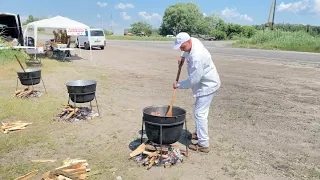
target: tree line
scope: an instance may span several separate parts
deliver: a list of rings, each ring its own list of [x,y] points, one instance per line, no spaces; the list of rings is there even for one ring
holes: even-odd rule
[[[143,32],[148,36],[153,35],[159,35],[163,36],[170,35],[175,35],[182,31],[186,32],[192,35],[203,35],[213,37],[217,40],[221,40],[243,38],[249,38],[253,36],[257,31],[266,29],[265,24],[248,26],[249,25],[243,25],[232,23],[227,23],[220,17],[216,14],[212,14],[208,16],[203,15],[201,11],[199,6],[193,2],[189,2],[187,3],[177,3],[168,7],[165,11],[161,25],[159,29],[153,29],[151,25],[146,22],[140,21],[141,22],[132,23],[131,26],[130,32],[134,34],[138,33]],[[282,23],[280,24],[275,24],[275,29],[292,32],[300,31],[304,31],[313,35],[320,35],[320,26],[316,26],[296,24],[286,24]]]
[[[232,23],[227,23],[220,17],[216,14],[212,14],[207,16],[204,15],[197,4],[193,2],[189,2],[187,3],[177,3],[166,8],[163,18],[162,22],[159,28],[154,28],[148,23],[143,21],[132,23],[130,26],[129,32],[135,34],[139,33],[143,33],[147,36],[158,36],[175,35],[182,31],[186,32],[194,36],[199,35],[204,36],[213,37],[217,40],[237,39],[242,38],[250,38],[258,31],[266,29],[265,24],[248,26],[249,25],[243,25]],[[297,24],[287,24],[282,23],[274,25],[275,29],[292,32],[303,31],[308,33],[314,36],[320,35],[320,26],[316,26]],[[37,18],[30,15],[24,24],[24,25],[34,21],[43,19],[44,17]],[[112,31],[105,30],[106,35],[112,35]]]

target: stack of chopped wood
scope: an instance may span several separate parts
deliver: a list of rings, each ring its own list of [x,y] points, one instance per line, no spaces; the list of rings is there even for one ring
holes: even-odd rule
[[[72,159],[68,158],[68,159],[64,161],[62,166],[59,167],[47,172],[43,174],[42,179],[43,180],[83,180],[87,178],[88,177],[88,173],[86,173],[90,171],[90,169],[87,169],[88,164],[86,160],[74,159]]]
[[[63,105],[62,113],[61,111],[58,115],[57,114],[58,118],[70,121],[71,122],[75,121],[84,120],[92,119],[96,116],[98,116],[99,115],[93,112],[93,111],[86,107],[82,107],[76,108],[78,107],[74,108],[72,105],[66,104],[68,105]]]
[[[31,124],[33,123],[27,123],[20,121],[16,121],[14,122],[0,123],[2,124],[1,128],[6,135],[7,132],[8,134],[10,130],[11,131],[22,130],[26,128],[26,126]]]
[[[187,155],[186,151],[181,150],[177,147],[173,148],[172,146],[162,148],[162,155],[161,152],[161,148],[148,144],[147,145],[143,143],[130,153],[130,158],[135,157],[138,162],[142,162],[143,165],[147,167],[148,171],[153,165],[162,165],[166,168],[168,168],[174,165],[179,161],[182,163],[183,159],[182,155],[187,156]]]
[[[30,90],[27,88],[26,89],[20,90],[15,91],[14,95],[12,96],[22,98],[36,97],[39,97],[43,94],[40,91]]]

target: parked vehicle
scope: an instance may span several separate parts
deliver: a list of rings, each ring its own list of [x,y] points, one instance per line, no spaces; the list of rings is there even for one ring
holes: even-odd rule
[[[7,13],[1,13],[0,11],[0,34],[5,40],[6,41],[14,44],[17,46],[23,46],[24,44],[24,40],[23,36],[22,27],[19,14]]]
[[[85,47],[85,49],[90,49],[90,47],[91,45],[91,48],[96,47],[98,47],[102,49],[103,50],[106,44],[106,40],[104,32],[102,29],[90,29],[90,38],[91,44],[89,44],[88,31],[86,30],[84,35],[77,36],[75,43],[77,48],[81,47]]]
[[[194,34],[196,35],[191,35],[192,37],[196,37],[196,38],[206,41],[213,41],[217,38],[211,36],[198,34]]]

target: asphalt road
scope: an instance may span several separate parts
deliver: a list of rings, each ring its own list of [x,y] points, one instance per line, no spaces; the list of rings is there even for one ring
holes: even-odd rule
[[[259,59],[261,58],[270,60],[274,60],[290,62],[297,62],[304,63],[315,64],[320,66],[320,53],[314,53],[300,52],[288,51],[266,50],[254,49],[238,48],[230,47],[233,41],[204,41],[203,43],[212,54],[229,56],[255,58]],[[125,46],[142,46],[147,47],[164,48],[169,50],[167,51],[171,51],[173,46],[173,42],[153,41],[143,41],[121,40],[107,40],[108,44],[111,44]]]
[[[239,57],[245,57],[253,59],[262,59],[260,58],[271,60],[283,61],[288,62],[298,62],[304,64],[308,64],[313,66],[320,67],[320,53],[315,53],[299,52],[289,51],[267,50],[253,49],[241,48],[237,48],[231,47],[232,41],[203,41],[204,44],[210,52],[214,55],[232,56]],[[144,41],[122,40],[107,40],[107,43],[111,45],[132,46],[151,47],[168,49],[168,51],[173,51],[172,46],[173,48],[173,42],[167,41]],[[46,40],[53,37],[47,35],[39,34],[38,37],[40,41],[45,39]]]

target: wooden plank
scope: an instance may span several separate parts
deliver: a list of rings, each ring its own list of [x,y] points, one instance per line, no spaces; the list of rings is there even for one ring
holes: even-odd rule
[[[33,171],[23,176],[21,176],[15,179],[16,180],[28,180],[32,178],[38,171],[39,170],[33,170]]]

